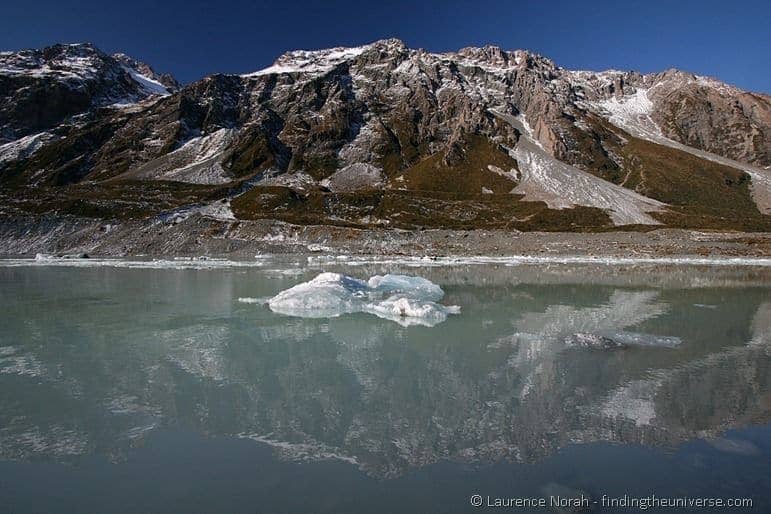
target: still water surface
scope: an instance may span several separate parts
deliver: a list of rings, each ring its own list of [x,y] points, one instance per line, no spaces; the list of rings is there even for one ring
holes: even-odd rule
[[[328,264],[310,267],[290,262],[266,262],[262,267],[209,269],[124,269],[112,267],[0,266],[0,512],[132,513],[137,512],[482,512],[470,504],[469,497],[547,497],[552,494],[583,493],[598,501],[604,495],[751,498],[755,507],[732,512],[770,512],[771,506],[771,280],[767,269],[750,268],[479,265],[434,267]],[[304,318],[275,314],[261,301],[313,277],[324,269],[363,278],[390,272],[426,277],[445,289],[444,305],[460,305],[462,311],[431,327],[409,326],[361,312],[333,318]],[[620,340],[623,348],[587,348],[575,342],[590,336],[596,341]],[[637,512],[607,508],[592,504],[595,512]]]

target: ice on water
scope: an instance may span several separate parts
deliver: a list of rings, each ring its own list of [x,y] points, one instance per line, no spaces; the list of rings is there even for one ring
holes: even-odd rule
[[[442,305],[437,302],[443,298],[444,292],[437,284],[420,277],[387,274],[383,276],[377,275],[366,281],[338,273],[322,273],[313,279],[283,291],[267,301],[271,310],[278,313],[295,316],[316,318],[331,317],[360,312],[373,314],[381,318],[395,321],[404,326],[416,325],[433,326],[445,320],[449,314],[456,314],[460,312],[460,307]]]

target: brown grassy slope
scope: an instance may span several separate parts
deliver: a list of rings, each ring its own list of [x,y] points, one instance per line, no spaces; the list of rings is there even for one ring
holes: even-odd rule
[[[328,224],[365,227],[486,229],[491,228],[556,231],[597,231],[618,230],[603,210],[584,207],[561,210],[548,209],[543,202],[527,202],[509,193],[518,183],[488,170],[488,164],[506,170],[518,167],[516,161],[494,142],[482,136],[467,135],[454,150],[452,160],[443,153],[431,155],[390,176],[390,186],[384,190],[332,193],[320,189],[308,192],[297,191],[284,187],[257,187],[232,201],[234,213],[241,219],[276,219],[299,224]],[[771,231],[771,217],[760,214],[750,196],[750,179],[743,172],[705,160],[680,151],[634,138],[596,118],[593,151],[606,151],[623,164],[623,168],[583,166],[589,171],[603,178],[669,204],[668,212],[653,214],[667,226],[684,228],[755,231]],[[34,213],[51,212],[99,218],[143,218],[178,206],[215,201],[239,185],[201,186],[163,181],[111,181],[31,188],[7,189],[2,196],[12,209]],[[652,226],[626,226],[622,230],[650,230]],[[491,190],[494,194],[482,194],[482,187]],[[599,164],[608,160],[596,159]]]
[[[598,117],[590,117],[592,129],[601,137],[603,149],[620,158],[622,167],[618,169],[600,168],[585,166],[586,170],[604,179],[623,186],[670,205],[669,211],[653,215],[669,226],[683,228],[704,228],[759,231],[771,231],[771,216],[761,214],[751,196],[749,175],[739,170],[695,156],[686,152],[633,137]]]
[[[514,181],[491,171],[486,166],[493,165],[507,172],[512,169],[518,170],[517,162],[501,147],[483,136],[473,135],[466,137],[461,148],[458,152],[462,157],[448,164],[443,153],[434,154],[418,162],[400,174],[404,177],[404,187],[409,190],[422,191],[438,191],[477,195],[481,193],[483,187],[496,193],[507,194],[518,184]]]
[[[351,226],[375,225],[406,229],[425,228],[509,228],[522,230],[575,231],[602,230],[611,227],[609,216],[603,210],[584,207],[561,210],[548,209],[543,202],[525,202],[520,195],[509,194],[517,183],[489,170],[486,165],[491,164],[504,170],[517,169],[516,161],[495,143],[482,136],[467,136],[456,159],[449,164],[443,153],[431,155],[392,177],[392,189],[337,193],[320,191],[301,192],[282,187],[259,187],[233,200],[232,205],[235,215],[242,219],[276,219],[299,224],[327,224]],[[492,190],[494,194],[482,194],[482,187]]]
[[[227,195],[228,186],[210,186],[167,181],[110,181],[98,183],[85,183],[58,187],[0,188],[0,199],[5,209],[24,213],[39,214],[49,213],[103,219],[138,219],[150,217],[165,211],[192,204],[212,202]]]
[[[330,193],[316,190],[304,194],[286,187],[256,187],[231,202],[234,213],[239,219],[275,219],[298,224],[325,224],[356,227],[381,226],[392,228],[415,229],[421,228],[488,229],[497,228],[506,229],[556,231],[584,231],[607,230],[612,227],[608,216],[603,210],[583,207],[561,210],[548,209],[542,202],[523,202],[518,196],[507,194],[478,195],[474,197],[457,193],[396,190],[362,191],[350,193]]]

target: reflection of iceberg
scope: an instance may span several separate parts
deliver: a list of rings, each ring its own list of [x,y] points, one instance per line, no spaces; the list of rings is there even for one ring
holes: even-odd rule
[[[335,317],[345,314],[361,312],[373,314],[379,317],[395,321],[405,326],[414,325],[433,326],[445,320],[448,314],[459,313],[459,306],[444,306],[437,303],[445,294],[440,287],[427,279],[400,275],[374,276],[367,281],[335,273],[321,273],[311,281],[299,284],[280,293],[268,301],[269,308],[277,313],[310,318]]]
[[[555,285],[499,286],[500,270],[478,270],[479,276],[420,271],[439,284],[455,281],[450,302],[463,304],[465,316],[429,330],[411,330],[367,316],[342,316],[327,320],[277,317],[265,309],[236,304],[234,298],[274,294],[292,280],[259,273],[176,273],[99,269],[99,280],[80,280],[77,289],[51,294],[51,287],[70,288],[72,282],[52,280],[47,270],[23,270],[22,290],[0,287],[0,295],[11,308],[0,315],[0,399],[0,456],[8,460],[69,460],[83,454],[102,454],[117,462],[151,432],[162,427],[181,427],[206,434],[244,437],[272,447],[278,458],[294,461],[333,460],[352,463],[374,477],[397,477],[409,470],[438,462],[487,463],[502,460],[534,462],[568,445],[596,441],[670,446],[695,437],[714,438],[728,429],[771,420],[768,396],[771,389],[771,309],[767,287],[639,290]],[[680,350],[566,351],[564,338],[579,333],[596,334],[608,331],[636,338],[635,331],[682,337]],[[384,300],[420,282],[424,300],[442,297],[433,283],[409,278],[405,284],[394,278],[353,282],[367,294],[378,288]],[[129,317],[126,310],[148,300],[145,292],[135,294],[138,273],[151,275],[157,302]],[[748,444],[716,442],[727,451],[750,453]],[[719,305],[714,311],[694,307],[695,302]],[[371,268],[367,277],[399,268]],[[27,295],[34,300],[25,306],[15,298]],[[85,277],[98,270],[78,270]]]

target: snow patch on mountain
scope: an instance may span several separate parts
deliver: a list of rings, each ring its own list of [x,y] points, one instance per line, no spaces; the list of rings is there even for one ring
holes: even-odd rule
[[[205,217],[222,221],[237,221],[231,207],[230,199],[223,199],[211,203],[190,205],[169,211],[158,216],[158,220],[164,223],[179,223],[195,215],[199,215]]]
[[[0,145],[0,165],[13,161],[30,157],[32,155],[45,144],[54,137],[46,131],[38,134],[29,135],[13,141]]]
[[[222,128],[209,134],[192,138],[175,150],[158,158],[143,164],[134,170],[127,172],[124,177],[131,178],[173,180],[199,184],[222,184],[232,180],[228,173],[223,167],[221,163],[223,156],[236,134],[236,129]]]
[[[760,168],[688,146],[664,136],[659,128],[653,121],[650,116],[653,106],[647,95],[647,89],[638,89],[634,94],[612,99],[595,102],[583,102],[582,105],[604,117],[613,124],[638,138],[686,152],[698,157],[746,172],[752,178],[751,191],[753,199],[761,212],[765,214],[771,214],[771,173],[768,168]]]
[[[603,110],[611,123],[626,130],[628,126],[634,129],[639,128],[651,133],[661,135],[661,130],[651,118],[654,107],[653,103],[648,97],[648,89],[638,88],[634,94],[620,98],[614,97],[604,100],[596,102],[597,107]]]
[[[266,75],[288,73],[303,73],[316,75],[325,73],[342,63],[361,55],[369,46],[347,48],[341,47],[328,50],[319,50],[311,51],[301,50],[289,52],[280,57],[274,64],[262,70],[242,75],[242,77],[249,78],[258,77]]]
[[[532,131],[523,118],[491,111],[508,122],[522,134],[517,145],[510,153],[517,161],[521,174],[520,183],[510,192],[524,195],[526,200],[543,201],[552,209],[564,209],[578,206],[595,207],[608,211],[614,225],[639,224],[657,225],[661,224],[647,213],[665,210],[666,204],[646,197],[628,189],[616,185],[562,162],[549,155],[534,138]]]
[[[516,168],[512,168],[508,171],[506,171],[497,166],[489,164],[487,165],[487,169],[492,172],[503,177],[515,182],[519,180],[520,176],[519,172]]]
[[[365,189],[374,189],[381,188],[385,185],[386,177],[381,169],[373,165],[365,163],[355,163],[338,170],[329,177],[321,181],[321,185],[328,188],[332,191],[353,191]]]
[[[258,183],[262,186],[279,186],[288,187],[294,189],[304,190],[314,188],[318,186],[318,182],[311,176],[306,173],[302,172],[281,173],[277,170],[267,170]]]
[[[149,95],[155,95],[166,96],[170,94],[168,88],[156,80],[152,78],[142,74],[135,70],[124,66],[124,68],[134,81],[136,81]]]

